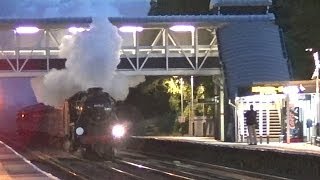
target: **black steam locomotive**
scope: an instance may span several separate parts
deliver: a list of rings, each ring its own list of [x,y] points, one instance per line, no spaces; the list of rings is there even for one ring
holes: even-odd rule
[[[42,134],[49,136],[49,138],[59,138],[64,149],[70,151],[79,151],[88,153],[94,153],[103,158],[111,158],[114,154],[114,147],[123,141],[127,136],[127,131],[129,127],[128,122],[121,121],[117,118],[116,109],[116,102],[108,93],[103,92],[102,88],[90,88],[86,91],[82,91],[75,94],[65,101],[64,105],[60,110],[54,109],[53,111],[52,107],[43,105],[41,106],[32,106],[35,108],[25,108],[18,112],[17,121],[18,132],[24,134],[23,132],[33,132],[32,134],[33,138],[38,138],[35,136]],[[23,129],[28,124],[33,123],[37,120],[38,125],[31,128]],[[38,111],[39,107],[41,107],[41,111]],[[40,117],[37,119],[34,117]]]
[[[87,151],[94,152],[103,157],[113,155],[113,148],[118,141],[125,137],[126,130],[126,126],[125,122],[121,122],[117,117],[115,109],[115,105],[116,101],[107,93],[102,91],[102,88],[91,88],[84,92],[80,92],[68,99],[71,128],[70,128],[72,135],[70,139],[73,144],[73,149],[83,148]]]

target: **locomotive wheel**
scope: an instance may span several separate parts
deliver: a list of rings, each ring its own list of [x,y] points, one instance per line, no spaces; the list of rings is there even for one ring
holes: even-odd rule
[[[106,160],[110,160],[114,159],[115,155],[115,149],[110,145],[104,145],[104,149],[103,158]]]
[[[69,152],[71,152],[73,150],[73,146],[74,146],[72,142],[68,139],[64,139],[66,140],[63,140],[63,147],[64,151]]]

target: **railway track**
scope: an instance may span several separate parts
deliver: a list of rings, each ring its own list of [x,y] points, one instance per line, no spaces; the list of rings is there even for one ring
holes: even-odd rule
[[[52,156],[39,150],[29,149],[21,146],[21,144],[17,143],[19,140],[13,138],[13,136],[0,136],[1,139],[5,140],[7,144],[16,148],[34,164],[41,168],[41,167],[46,169],[44,170],[55,175],[62,179],[92,179],[96,180],[103,179],[156,179],[194,179],[187,176],[179,175],[177,172],[167,171],[125,160],[117,158],[111,161],[94,161],[78,157],[71,154],[67,156],[61,157]]]
[[[248,180],[265,179],[286,180],[286,178],[269,175],[246,171],[220,166],[199,162],[193,161],[186,159],[178,159],[171,156],[155,154],[130,151],[118,151],[116,158],[111,161],[91,160],[80,158],[71,154],[63,157],[53,156],[49,154],[38,150],[24,149],[24,153],[26,153],[29,160],[39,167],[45,167],[45,171],[52,173],[54,175],[58,174],[58,177],[62,179],[92,179],[96,180],[103,179],[172,179],[182,179],[225,180],[245,179]],[[12,146],[19,148],[19,145],[16,140],[7,138],[11,136],[0,136],[1,139],[5,139]]]
[[[142,152],[128,151],[119,151],[119,156],[129,161],[143,164],[147,164],[149,167],[153,167],[159,169],[170,171],[177,172],[183,176],[188,177],[192,179],[222,179],[229,180],[242,179],[251,180],[255,179],[255,180],[259,179],[288,180],[288,178],[271,175],[254,172],[236,169],[223,166],[216,165],[195,161],[173,157],[172,156],[155,154]]]
[[[167,171],[144,165],[129,161],[116,158],[112,161],[92,161],[85,159],[75,157],[65,158],[54,158],[40,152],[36,152],[37,156],[40,160],[37,161],[37,163],[46,163],[59,168],[60,170],[73,175],[77,179],[92,179],[96,180],[103,179],[156,179],[195,179],[187,176],[179,175],[177,172]]]

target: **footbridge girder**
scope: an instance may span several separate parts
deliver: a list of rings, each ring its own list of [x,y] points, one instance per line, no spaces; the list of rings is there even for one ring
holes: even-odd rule
[[[134,18],[109,18],[110,22],[120,29],[123,25],[137,26],[141,26],[144,30],[132,32],[118,32],[123,39],[123,43],[120,50],[120,61],[117,72],[128,75],[217,75],[221,74],[221,66],[219,58],[218,45],[216,32],[217,28],[222,26],[230,22],[238,22],[254,20],[259,21],[274,18],[268,14],[266,15],[218,16],[220,15],[202,16],[153,16]],[[61,69],[65,68],[65,58],[59,56],[61,41],[63,36],[70,35],[68,28],[73,26],[78,27],[89,27],[92,22],[92,18],[49,18],[45,19],[0,19],[0,77],[38,76],[46,73],[52,69]],[[19,26],[35,26],[39,28],[39,32],[32,34],[19,34],[14,29]],[[174,25],[181,25],[186,24],[193,26],[195,30],[179,32],[169,29]]]

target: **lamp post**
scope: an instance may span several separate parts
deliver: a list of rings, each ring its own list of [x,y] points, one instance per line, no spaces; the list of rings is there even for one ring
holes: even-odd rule
[[[312,52],[313,54],[314,61],[315,65],[315,69],[311,78],[312,79],[316,79],[316,92],[315,96],[316,110],[316,122],[319,122],[320,113],[319,108],[319,70],[320,66],[319,59],[319,52],[314,49],[310,48],[309,48],[304,51],[308,52]]]
[[[183,93],[183,88],[184,82],[182,76],[180,79],[180,86],[181,100],[181,122],[184,121],[184,113],[183,115],[184,109],[183,111],[184,106],[183,101],[184,100]]]

